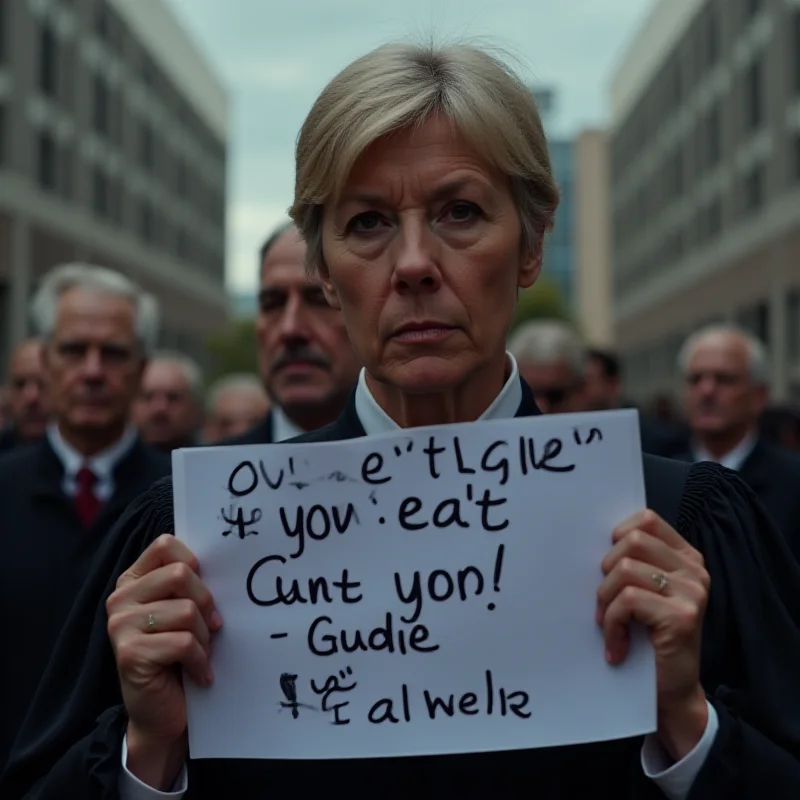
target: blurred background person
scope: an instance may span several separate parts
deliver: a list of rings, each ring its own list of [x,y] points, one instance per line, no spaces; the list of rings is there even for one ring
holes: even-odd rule
[[[85,581],[89,566],[106,535],[132,500],[169,471],[169,458],[145,446],[128,420],[146,362],[158,336],[158,310],[155,301],[122,275],[103,268],[80,263],[57,267],[44,278],[32,301],[32,315],[44,342],[43,369],[51,404],[52,420],[39,443],[15,449],[0,459],[0,538],[3,548],[0,560],[0,624],[9,641],[18,643],[14,658],[0,658],[0,772],[7,757],[74,600]],[[58,703],[63,687],[52,681],[42,688]]]
[[[795,408],[785,405],[767,407],[761,416],[759,428],[764,439],[786,449],[796,453],[800,450],[800,414]]]
[[[47,423],[44,380],[43,345],[40,339],[29,339],[17,346],[12,353],[8,378],[8,406],[5,427],[0,424],[0,453],[10,450],[18,445],[37,441],[44,435]]]
[[[739,473],[760,498],[777,523],[798,558],[800,552],[800,457],[769,442],[759,431],[759,421],[768,401],[767,370],[767,355],[763,344],[747,332],[732,326],[714,326],[699,330],[685,341],[679,357],[679,367],[684,380],[685,413],[691,430],[691,448],[681,456],[686,460],[715,462]]]
[[[538,406],[545,413],[564,413],[584,410],[586,406],[585,383],[586,349],[579,335],[568,325],[560,321],[544,319],[529,321],[521,324],[512,335],[509,344],[509,350],[517,362],[520,375],[531,387]]]
[[[0,431],[3,431],[10,421],[10,410],[11,406],[10,399],[10,391],[8,387],[4,385],[0,385]]]
[[[175,351],[160,351],[153,356],[145,370],[140,392],[134,404],[132,418],[143,440],[153,446],[166,452],[196,444],[203,419],[203,375],[199,366],[193,359]]]
[[[593,348],[587,352],[584,392],[587,410],[610,410],[630,406],[623,399],[623,378],[620,360],[616,354],[608,350]],[[664,423],[644,412],[640,411],[640,437],[643,451],[652,455],[671,457],[685,451],[687,443],[687,434],[681,428]]]
[[[339,312],[327,303],[319,279],[309,279],[305,266],[306,246],[292,223],[285,223],[276,229],[260,249],[260,284],[256,332],[260,374],[270,401],[269,411],[258,425],[228,444],[243,444],[278,442],[323,426],[335,420],[343,409],[357,381],[360,368]]]
[[[221,378],[210,387],[207,393],[205,422],[202,434],[202,443],[207,445],[214,444],[226,439],[240,436],[248,432],[264,419],[269,410],[269,400],[262,382],[258,376],[250,374],[232,374]]]

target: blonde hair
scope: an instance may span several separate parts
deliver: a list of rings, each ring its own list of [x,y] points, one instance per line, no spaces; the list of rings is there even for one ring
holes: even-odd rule
[[[432,114],[442,114],[487,162],[508,176],[521,221],[525,252],[539,255],[543,233],[550,228],[560,198],[553,175],[544,131],[533,94],[503,61],[472,45],[459,44],[442,47],[398,43],[383,45],[350,64],[327,85],[313,105],[299,133],[296,148],[296,177],[294,201],[289,213],[308,246],[306,260],[309,271],[315,272],[324,266],[322,251],[323,205],[338,198],[358,157],[377,139],[403,129],[423,124]]]

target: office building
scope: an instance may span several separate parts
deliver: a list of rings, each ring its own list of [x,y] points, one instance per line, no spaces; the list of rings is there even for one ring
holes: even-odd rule
[[[637,400],[676,387],[675,358],[686,335],[705,323],[734,320],[765,340],[771,355],[771,382],[774,399],[800,399],[800,2],[796,0],[659,0],[619,65],[612,86],[612,158],[615,334],[631,378],[629,391]]]
[[[592,346],[611,347],[614,341],[612,302],[610,175],[610,158],[607,132],[601,130],[584,130],[577,136],[574,147],[574,202],[573,231],[574,251],[573,292],[575,316],[583,335]]]
[[[222,86],[163,0],[0,0],[0,368],[13,343],[28,333],[27,302],[40,276],[55,264],[79,259],[121,270],[157,296],[162,305],[163,343],[203,359],[206,335],[227,323],[228,303],[224,287],[226,149],[227,98]]]

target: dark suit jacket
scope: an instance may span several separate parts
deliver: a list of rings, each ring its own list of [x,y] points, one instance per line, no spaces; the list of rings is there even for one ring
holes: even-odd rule
[[[796,558],[800,561],[800,457],[759,437],[754,448],[738,471],[739,475],[754,491],[777,524],[786,539]],[[681,455],[682,460],[693,461],[693,455],[686,450]]]
[[[9,425],[0,430],[0,456],[22,444],[13,427]]]
[[[63,466],[47,440],[16,449],[0,457],[0,627],[13,652],[0,659],[0,768],[4,762],[17,730],[33,697],[54,645],[74,601],[85,581],[96,552],[126,507],[155,481],[170,472],[170,459],[137,441],[114,470],[115,494],[102,508],[97,519],[88,531],[82,526],[71,499],[62,491]]]
[[[750,490],[734,473],[711,464],[688,464],[647,456],[643,457],[647,503],[705,555],[713,586],[706,617],[702,653],[702,682],[718,714],[720,726],[712,749],[688,796],[691,800],[796,800],[800,795],[800,628],[800,568],[793,561],[782,538]],[[442,798],[541,798],[545,800],[664,800],[660,790],[644,776],[640,764],[641,738],[557,748],[444,756],[322,761],[270,761],[212,760],[190,761],[187,800],[261,800],[265,797],[338,794],[353,798],[435,800]],[[48,673],[61,704],[57,709],[41,702],[31,713],[15,757],[0,784],[0,796],[33,800],[117,800],[125,720],[113,656],[108,645],[104,602],[119,576],[157,536],[174,525],[171,480],[158,481],[121,519],[69,620]],[[338,422],[292,441],[338,441],[365,435],[352,400]],[[529,390],[526,386],[518,417],[538,414]],[[71,654],[76,646],[85,654],[81,662]]]
[[[221,441],[218,445],[225,446],[245,445],[258,444],[268,444],[273,442],[273,415],[271,410],[262,421],[244,434]]]

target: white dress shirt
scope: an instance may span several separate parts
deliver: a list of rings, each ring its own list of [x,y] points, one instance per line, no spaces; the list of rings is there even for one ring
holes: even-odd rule
[[[749,434],[732,450],[720,458],[713,457],[704,447],[699,447],[695,448],[693,455],[695,462],[708,461],[717,463],[724,467],[735,471],[739,471],[746,460],[752,452],[757,442],[758,436],[754,432]]]
[[[102,502],[106,502],[113,496],[115,489],[113,471],[120,460],[126,456],[135,443],[137,436],[136,430],[132,427],[127,428],[121,438],[111,446],[89,458],[85,458],[66,442],[55,423],[48,425],[46,434],[50,445],[64,467],[62,486],[63,490],[68,497],[75,497],[78,491],[77,476],[81,467],[88,467],[95,476],[96,482],[93,488],[98,499]]]
[[[304,432],[294,424],[286,415],[280,407],[274,406],[271,412],[272,434],[273,442],[282,442],[300,435]]]
[[[672,761],[655,736],[646,737],[641,753],[641,764],[645,775],[653,781],[668,800],[685,800],[696,777],[703,765],[715,739],[718,728],[718,719],[715,709],[708,703],[708,722],[705,732],[693,750],[679,762]],[[358,416],[367,436],[399,430],[399,426],[384,412],[370,392],[362,369],[356,391],[355,403]],[[156,800],[160,798],[181,799],[188,788],[187,774],[185,765],[171,792],[159,792],[145,785],[127,770],[127,745],[123,741],[122,756],[123,771],[120,780],[120,800]],[[480,419],[501,419],[515,417],[522,399],[517,364],[512,355],[508,354],[510,374],[502,390],[490,407],[481,415]]]

